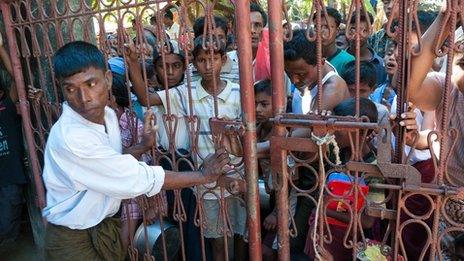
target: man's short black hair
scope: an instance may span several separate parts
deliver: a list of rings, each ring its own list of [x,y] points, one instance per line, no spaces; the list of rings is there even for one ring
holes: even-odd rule
[[[103,53],[94,45],[90,43],[82,41],[75,41],[67,44],[62,47],[58,50],[56,52],[53,59],[53,63],[55,75],[56,78],[60,80],[71,76],[81,72],[91,67],[105,71],[106,69],[105,61]]]
[[[369,62],[365,61],[361,61],[360,64],[360,83],[364,83],[368,85],[371,89],[375,88],[377,83],[376,70],[375,66]],[[345,65],[345,68],[342,74],[342,77],[345,81],[347,85],[351,85],[356,83],[356,66],[355,61],[351,61]]]
[[[200,36],[195,38],[194,43],[194,47],[192,53],[194,60],[198,55],[200,50],[203,50],[203,39],[204,39],[203,35]],[[223,41],[219,41],[214,35],[213,38],[213,42],[215,42],[217,46],[217,49],[215,49],[214,54],[218,53],[222,56],[226,54],[226,47],[224,42]],[[207,47],[210,45],[209,41],[209,37],[206,37],[206,45]]]
[[[260,13],[263,20],[263,26],[265,27],[267,24],[267,15],[266,13],[263,9],[258,3],[254,2],[253,2],[251,3],[250,4],[250,13],[253,12],[258,12]]]
[[[259,81],[254,84],[254,90],[255,94],[260,93],[264,93],[268,95],[268,96],[272,96],[272,89],[271,80],[269,79],[265,79],[260,81]]]
[[[196,19],[194,25],[193,24],[194,37],[196,38],[204,34],[205,17],[204,16]],[[227,36],[228,34],[228,29],[227,20],[225,17],[221,16],[215,16],[217,15],[213,16],[213,17],[216,28],[221,28]]]
[[[171,10],[167,9],[164,14],[165,19],[166,18],[169,18],[171,20],[175,19],[174,18],[173,14]]]
[[[368,16],[366,18],[366,16],[362,11],[360,14],[360,22],[366,22],[366,24],[368,20],[367,20],[368,18],[371,25],[374,23],[374,19],[371,13],[367,12]],[[354,25],[356,22],[356,16],[354,12],[353,14],[350,21],[350,25]]]
[[[287,61],[295,61],[299,59],[304,59],[307,64],[312,65],[317,65],[316,52],[316,44],[307,40],[306,35],[306,31],[303,29],[293,30],[293,38],[289,41],[284,43],[284,59]]]
[[[327,15],[333,18],[334,18],[335,22],[337,27],[341,26],[340,25],[343,21],[342,17],[340,13],[337,9],[330,7],[326,7]],[[313,19],[316,19],[315,15]],[[322,19],[324,19],[323,17]]]
[[[367,116],[367,117],[371,123],[376,123],[378,120],[378,113],[376,105],[370,100],[366,98],[360,97],[360,116]],[[348,98],[337,105],[333,110],[334,114],[338,116],[355,116],[356,112],[356,98]]]

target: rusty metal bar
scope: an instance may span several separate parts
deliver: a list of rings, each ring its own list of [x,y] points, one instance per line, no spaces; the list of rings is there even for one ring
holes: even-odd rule
[[[284,82],[284,69],[283,46],[282,10],[282,0],[268,0],[269,24],[269,36],[270,58],[271,70],[272,92],[273,93],[272,102],[274,116],[285,113],[286,109],[286,94]],[[279,260],[290,260],[289,235],[288,201],[287,199],[288,191],[287,176],[288,176],[286,164],[287,153],[284,149],[278,152],[273,152],[279,154],[278,157],[271,157],[272,166],[273,172],[277,173],[279,182],[281,186],[276,188],[278,213],[279,217],[278,222],[278,236],[279,250],[278,254]],[[275,126],[275,135],[281,137],[285,136],[286,131],[284,126]],[[273,162],[272,159],[279,159]]]
[[[37,196],[37,206],[41,209],[45,207],[45,194],[44,185],[42,180],[40,167],[32,130],[31,125],[31,119],[29,109],[29,103],[26,97],[26,89],[21,63],[19,59],[20,55],[17,48],[16,37],[14,32],[14,28],[12,24],[12,16],[10,6],[6,1],[2,1],[0,4],[3,15],[6,31],[9,49],[13,70],[13,75],[19,98],[19,107],[22,118],[24,134],[28,149],[30,160]]]
[[[408,19],[409,21],[408,8],[408,1],[399,1],[399,13],[398,30],[400,33],[398,37],[398,54],[404,54],[397,58],[398,68],[398,72],[397,83],[398,88],[397,99],[397,111],[396,115],[397,119],[400,119],[402,113],[408,109],[403,107],[405,107],[405,103],[407,100],[407,91],[404,87],[408,82],[408,75],[409,71],[408,68],[410,64],[408,57],[410,52],[408,42],[409,32]],[[404,156],[404,134],[406,128],[399,126],[395,134],[397,138],[396,140],[394,156],[395,163],[402,163]]]
[[[243,144],[246,182],[247,184],[247,218],[248,230],[249,256],[250,260],[261,260],[262,256],[261,243],[261,232],[259,198],[258,179],[257,146],[255,104],[255,98],[253,84],[253,75],[251,39],[250,37],[251,33],[249,9],[249,2],[246,0],[238,0],[235,6],[235,10],[239,63],[241,105],[243,113],[242,120],[245,127],[245,132],[243,138]]]
[[[299,119],[275,118],[274,122],[278,125],[281,125],[287,127],[323,127],[332,128],[337,130],[356,129],[378,129],[379,127],[378,123],[360,122],[334,121],[324,120]]]

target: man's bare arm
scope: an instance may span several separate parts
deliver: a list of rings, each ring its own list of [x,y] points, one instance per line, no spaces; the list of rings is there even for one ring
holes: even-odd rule
[[[341,77],[337,76],[332,76],[323,86],[322,95],[322,110],[328,111],[332,111],[337,105],[346,99],[350,97],[349,91],[345,82]]]
[[[420,110],[425,111],[435,110],[441,101],[442,93],[442,88],[429,80],[426,77],[433,64],[436,57],[435,49],[436,45],[441,46],[450,33],[450,25],[446,26],[442,36],[440,39],[439,37],[441,26],[444,21],[445,14],[442,10],[433,23],[421,38],[422,49],[420,55],[411,57],[411,73],[408,85],[408,90],[410,99]]]
[[[328,112],[332,111],[337,105],[346,99],[350,97],[348,89],[346,84],[344,80],[339,76],[335,76],[330,78],[323,86],[322,97],[322,112],[318,112],[319,114],[324,115]],[[307,128],[297,128],[292,131],[291,137],[310,137],[311,134],[311,130]]]
[[[189,187],[197,185],[210,183],[215,181],[222,175],[224,167],[229,163],[229,156],[225,149],[221,148],[214,153],[209,155],[204,161],[201,171],[181,172],[169,171],[165,171],[165,176],[164,183],[162,188],[166,190],[178,189],[183,188]]]

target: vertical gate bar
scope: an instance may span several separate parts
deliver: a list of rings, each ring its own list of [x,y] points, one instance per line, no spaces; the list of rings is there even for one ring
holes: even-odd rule
[[[405,102],[407,102],[407,92],[406,87],[408,82],[409,46],[408,42],[409,34],[409,28],[408,1],[399,1],[399,6],[398,29],[399,34],[398,41],[398,49],[399,59],[397,59],[398,67],[398,71],[397,84],[398,88],[397,97],[397,110],[396,115],[397,119],[400,119],[402,113],[407,110],[407,106],[405,109]],[[403,191],[401,190],[394,194],[393,207],[397,209],[397,215],[395,227],[394,237],[392,237],[392,245],[394,245],[393,252],[393,259],[396,261],[401,251],[399,245],[399,241],[402,240],[402,232],[400,232],[401,222],[401,214],[404,207],[403,195]],[[396,141],[394,155],[394,163],[403,164],[404,145],[405,143],[404,133],[405,129],[398,125],[397,132],[395,133]]]
[[[274,116],[285,113],[286,109],[286,92],[284,82],[284,69],[283,46],[282,10],[282,0],[268,0],[269,24],[269,36],[270,58],[271,69],[272,91],[273,95],[272,100],[273,112]],[[278,215],[279,213],[278,224],[278,235],[279,249],[278,256],[279,260],[290,260],[289,239],[289,234],[288,199],[287,201],[288,193],[287,172],[286,163],[287,153],[284,149],[273,153],[281,153],[278,162],[272,162],[272,166],[273,170],[280,174],[279,181],[282,187],[276,188]],[[281,137],[285,136],[286,130],[284,126],[277,125],[275,128],[275,135]]]
[[[37,197],[37,205],[41,210],[45,205],[45,197],[44,186],[42,180],[40,168],[32,130],[30,127],[31,122],[29,108],[29,104],[26,97],[26,93],[21,64],[19,57],[18,51],[15,47],[17,46],[13,27],[11,19],[11,11],[7,2],[3,1],[0,4],[3,15],[10,54],[13,70],[13,75],[19,98],[19,105],[23,126],[24,135],[26,140],[35,186]]]
[[[240,87],[241,102],[243,113],[242,119],[245,127],[245,132],[243,138],[244,142],[243,146],[244,154],[245,172],[247,188],[246,198],[247,206],[248,240],[249,244],[249,256],[250,260],[262,260],[261,239],[260,208],[258,182],[257,149],[255,102],[255,98],[253,84],[253,75],[251,39],[251,29],[249,1],[245,0],[237,0],[235,9],[236,16],[236,22],[239,63]]]
[[[322,82],[322,72],[323,68],[322,59],[323,59],[322,54],[322,28],[321,21],[322,23],[321,14],[323,6],[323,3],[318,1],[314,1],[313,4],[316,8],[316,35],[316,60],[317,82],[317,109],[318,113],[321,113],[323,108],[322,99],[324,90]],[[312,109],[310,103],[310,112]],[[328,17],[323,17],[326,18]]]
[[[399,7],[398,28],[399,34],[398,49],[399,59],[397,59],[398,66],[398,70],[397,85],[399,89],[397,93],[397,107],[396,118],[400,119],[402,113],[407,110],[404,105],[407,100],[406,89],[405,87],[407,83],[408,71],[407,72],[409,56],[408,40],[409,34],[409,30],[408,7],[408,1],[399,1]],[[394,161],[396,163],[403,164],[404,138],[404,127],[398,126],[397,131],[394,135],[397,137],[395,146]]]
[[[446,159],[447,152],[450,148],[449,133],[450,127],[449,117],[450,119],[450,97],[452,86],[453,63],[455,51],[455,35],[457,19],[459,4],[457,0],[452,0],[447,2],[449,10],[448,13],[450,16],[451,32],[448,37],[450,51],[447,53],[445,84],[442,96],[443,115],[440,123],[440,143],[438,172],[435,174],[438,175],[437,182],[440,186],[449,182],[446,175],[447,173],[447,166],[448,162]],[[433,240],[430,249],[430,255],[429,260],[435,260],[437,255],[440,260],[443,258],[438,250],[438,246],[440,243],[439,228],[440,218],[444,213],[440,213],[442,208],[442,204],[446,204],[446,199],[442,195],[438,195],[436,201],[436,209],[433,218],[432,234]],[[444,207],[446,214],[446,206],[445,209]]]

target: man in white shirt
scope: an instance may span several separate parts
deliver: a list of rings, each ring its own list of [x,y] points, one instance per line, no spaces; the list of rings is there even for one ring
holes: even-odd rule
[[[121,200],[135,197],[141,195],[153,196],[163,189],[174,189],[212,182],[220,176],[223,168],[228,162],[228,156],[223,149],[205,159],[201,172],[181,172],[164,171],[160,166],[150,166],[136,160],[139,155],[149,150],[154,144],[155,130],[151,123],[153,114],[149,112],[145,118],[145,125],[142,142],[129,148],[123,152],[117,118],[114,112],[106,106],[108,101],[112,78],[111,72],[106,70],[103,54],[93,44],[77,41],[65,45],[56,52],[54,59],[55,76],[61,86],[66,101],[63,105],[63,113],[51,130],[47,143],[45,154],[43,177],[47,192],[47,206],[42,212],[48,223],[45,241],[45,250],[46,260],[120,260],[125,257],[118,220],[110,218],[119,210]]]
[[[179,31],[180,29],[179,24],[175,23],[173,14],[171,10],[166,10],[164,16],[163,22],[165,26],[166,30],[166,32],[171,40],[176,40],[177,42],[179,35]]]

